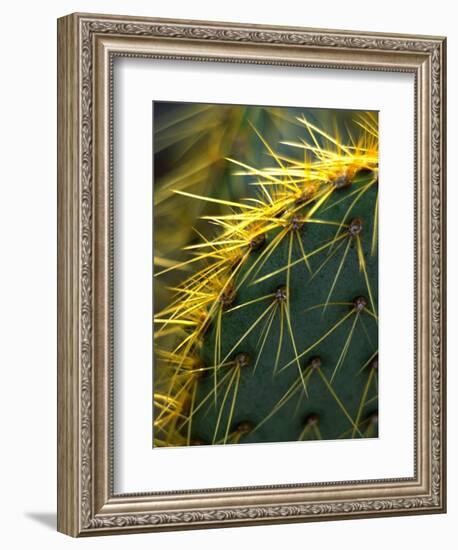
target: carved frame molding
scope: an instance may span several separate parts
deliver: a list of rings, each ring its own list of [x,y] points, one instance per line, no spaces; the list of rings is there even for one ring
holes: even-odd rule
[[[220,23],[80,14],[74,14],[58,20],[58,111],[59,125],[58,178],[59,280],[58,303],[58,530],[73,536],[130,532],[382,516],[445,511],[445,38],[423,37]],[[117,56],[251,63],[413,72],[416,80],[416,328],[416,392],[415,477],[407,479],[331,483],[125,495],[113,495],[112,422],[112,260],[111,163],[112,61]]]

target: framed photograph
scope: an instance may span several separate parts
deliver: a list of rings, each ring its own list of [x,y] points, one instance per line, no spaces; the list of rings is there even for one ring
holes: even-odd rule
[[[445,512],[445,38],[74,13],[58,20],[58,208],[59,259],[58,302],[58,531],[75,536]]]

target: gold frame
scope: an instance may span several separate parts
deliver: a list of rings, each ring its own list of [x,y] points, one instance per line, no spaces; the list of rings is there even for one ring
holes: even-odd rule
[[[443,512],[445,507],[445,38],[281,27],[84,14],[74,14],[58,19],[58,274],[58,531],[74,536],[323,520]],[[117,56],[302,66],[409,72],[415,75],[416,88],[415,167],[416,336],[415,393],[415,474],[413,478],[349,482],[118,495],[112,491],[112,374],[111,277],[112,273],[111,150],[111,112],[112,60]]]

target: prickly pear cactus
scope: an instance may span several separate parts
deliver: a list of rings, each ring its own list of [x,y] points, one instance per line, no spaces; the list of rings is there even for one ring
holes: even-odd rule
[[[376,437],[378,433],[378,279],[377,236],[378,139],[376,114],[354,114],[353,129],[331,131],[313,124],[303,115],[296,117],[298,140],[270,144],[255,126],[251,128],[267,154],[264,166],[229,157],[226,161],[236,168],[231,177],[247,186],[244,198],[234,200],[180,191],[190,202],[203,201],[217,212],[202,216],[213,231],[186,247],[191,257],[155,274],[160,278],[177,269],[186,269],[187,276],[174,289],[174,299],[155,317],[155,380],[153,428],[154,446],[275,442],[301,440]]]

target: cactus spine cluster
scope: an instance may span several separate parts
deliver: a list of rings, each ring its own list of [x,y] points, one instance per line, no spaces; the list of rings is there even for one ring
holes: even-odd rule
[[[233,200],[210,193],[201,195],[190,190],[174,189],[187,204],[205,203],[207,212],[201,216],[210,229],[195,242],[184,247],[190,257],[155,271],[157,280],[180,270],[187,275],[173,287],[174,298],[155,316],[155,348],[153,438],[155,446],[250,443],[372,437],[378,435],[378,259],[377,255],[378,179],[378,131],[376,113],[354,113],[352,129],[332,130],[313,123],[303,114],[294,118],[300,139],[271,144],[254,124],[250,130],[267,154],[264,166],[228,157],[225,162],[235,168],[230,177],[244,184],[245,194]]]

